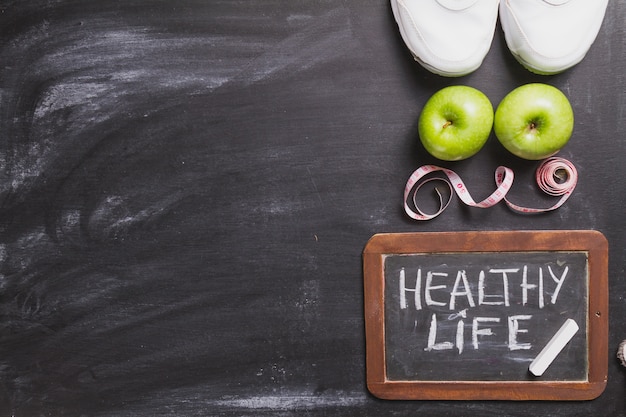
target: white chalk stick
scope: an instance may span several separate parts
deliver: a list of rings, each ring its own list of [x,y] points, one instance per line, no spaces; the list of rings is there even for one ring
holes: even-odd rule
[[[566,321],[552,338],[532,362],[529,367],[529,371],[534,375],[538,377],[542,375],[562,350],[578,331],[579,327],[573,319],[567,319]]]

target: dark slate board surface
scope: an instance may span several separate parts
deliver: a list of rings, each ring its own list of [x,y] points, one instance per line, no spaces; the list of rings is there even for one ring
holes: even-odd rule
[[[0,414],[20,416],[323,416],[435,415],[440,416],[551,416],[626,415],[624,369],[612,359],[607,390],[599,400],[581,403],[435,402],[395,402],[376,400],[366,390],[361,252],[371,235],[381,232],[480,230],[597,229],[605,234],[610,243],[610,349],[626,338],[625,271],[626,224],[623,220],[626,104],[624,0],[612,0],[599,37],[583,63],[560,75],[542,78],[522,69],[508,52],[500,28],[482,68],[463,79],[440,78],[425,71],[411,59],[399,36],[387,1],[267,1],[134,0],[122,1],[0,0]],[[434,162],[417,142],[416,125],[420,108],[431,94],[448,84],[466,84],[483,90],[495,105],[513,88],[534,80],[561,88],[572,102],[576,118],[574,137],[561,154],[575,163],[582,178],[572,198],[559,211],[536,217],[518,216],[501,205],[489,210],[467,209],[455,201],[436,221],[417,224],[406,217],[400,204],[405,180],[421,164]],[[481,153],[468,161],[446,165],[461,174],[476,199],[492,192],[494,168],[504,163],[517,171],[511,200],[531,205],[543,203],[531,180],[536,165],[510,157],[492,137]]]
[[[580,329],[547,370],[540,381],[585,381],[589,372],[587,331],[589,282],[594,280],[589,275],[586,252],[496,253],[458,253],[403,255],[390,255],[385,258],[385,340],[386,374],[389,380],[398,381],[538,381],[528,370],[530,364],[567,319],[574,319]]]

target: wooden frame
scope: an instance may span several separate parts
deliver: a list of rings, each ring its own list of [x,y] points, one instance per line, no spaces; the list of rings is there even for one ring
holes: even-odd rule
[[[367,385],[372,394],[383,399],[446,400],[588,400],[598,397],[606,387],[608,367],[608,242],[599,231],[494,231],[490,232],[447,232],[380,234],[374,235],[367,244],[363,253],[367,363]],[[541,380],[521,381],[474,381],[390,380],[387,376],[385,334],[385,297],[384,256],[395,254],[421,254],[477,251],[484,252],[582,251],[588,253],[588,294],[587,349],[588,378],[582,381],[545,381]]]

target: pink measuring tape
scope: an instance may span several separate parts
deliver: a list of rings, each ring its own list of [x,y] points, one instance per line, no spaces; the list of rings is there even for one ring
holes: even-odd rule
[[[495,181],[497,188],[491,195],[479,202],[474,201],[459,175],[448,169],[433,165],[424,165],[413,172],[406,184],[404,192],[404,209],[408,216],[416,220],[429,220],[441,214],[448,206],[454,193],[467,205],[472,207],[485,208],[491,207],[503,200],[509,208],[518,213],[532,214],[545,212],[557,209],[564,204],[575,188],[578,178],[577,170],[570,161],[557,157],[552,157],[543,161],[537,169],[535,177],[537,184],[542,191],[551,196],[561,197],[556,204],[548,208],[530,208],[516,205],[505,198],[512,185],[515,173],[509,168],[500,165],[495,172]],[[442,195],[436,189],[439,199],[439,208],[436,212],[431,214],[423,212],[417,204],[416,197],[419,189],[425,184],[432,181],[445,182],[450,191],[450,197],[445,202]],[[434,172],[443,172],[447,178],[435,177],[422,180],[425,176]],[[408,204],[409,199],[413,202],[413,208]]]

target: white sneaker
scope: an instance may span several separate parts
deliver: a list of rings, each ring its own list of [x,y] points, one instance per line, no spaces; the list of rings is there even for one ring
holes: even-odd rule
[[[532,72],[548,75],[561,72],[579,63],[584,57],[596,38],[602,23],[609,0],[502,0],[500,6],[500,21],[505,34],[506,42],[510,50],[520,63]]]
[[[394,16],[405,44],[419,63],[433,73],[445,76],[460,76],[465,75],[477,69],[490,49],[494,34],[498,15],[498,0],[390,0]],[[594,2],[598,0],[584,0]]]

